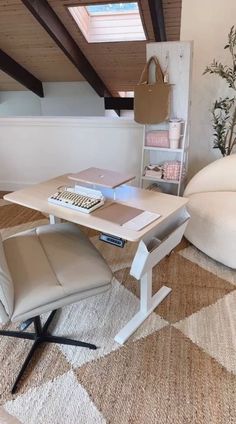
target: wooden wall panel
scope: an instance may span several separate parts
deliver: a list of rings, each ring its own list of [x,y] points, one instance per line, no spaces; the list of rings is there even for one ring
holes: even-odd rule
[[[111,91],[128,91],[133,89],[139,78],[145,62],[146,42],[113,43],[91,44],[87,43],[79,29],[76,25],[73,19],[69,14],[66,6],[72,5],[83,5],[95,3],[104,3],[104,0],[49,0],[50,4],[59,17],[63,22],[81,48],[83,52]],[[179,40],[179,30],[181,11],[181,0],[163,0],[164,15],[167,23],[167,40],[172,41]],[[139,4],[148,37],[147,43],[155,41],[148,4],[148,0],[140,0]]]
[[[66,0],[62,1],[54,0],[49,0],[50,4],[71,34],[101,78],[111,91],[123,91],[132,90],[138,80],[145,61],[146,47],[146,41],[132,42],[123,42],[103,43],[99,44],[95,43],[87,43],[84,37],[66,8],[66,5],[84,5],[94,2],[86,1],[76,1]]]
[[[163,0],[163,8],[165,23],[166,27],[167,41],[178,41],[180,38],[181,13],[182,5],[182,0]]]
[[[0,71],[0,91],[27,91],[27,88],[23,86],[19,83],[6,74],[4,72]]]
[[[0,0],[0,48],[21,64],[41,81],[79,81],[84,79],[37,21],[33,17],[20,0]],[[70,33],[100,77],[113,93],[120,91],[131,91],[138,81],[146,59],[146,41],[92,44],[88,44],[65,6],[72,5],[81,5],[104,2],[104,0],[47,0]],[[179,39],[181,12],[181,0],[163,0],[163,7],[166,26],[167,40],[172,41]],[[147,42],[155,42],[147,0],[139,0],[141,13],[148,37]],[[0,89],[24,89],[19,85],[2,73],[0,73]]]
[[[0,0],[0,48],[13,58],[35,76],[42,81],[75,81],[84,79],[79,73],[36,20],[32,16],[20,0]]]

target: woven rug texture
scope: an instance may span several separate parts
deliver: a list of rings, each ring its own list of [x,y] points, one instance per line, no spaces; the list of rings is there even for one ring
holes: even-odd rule
[[[45,424],[236,424],[236,272],[212,260],[184,240],[177,248],[153,270],[153,289],[155,293],[164,283],[172,288],[172,292],[136,332],[125,345],[121,346],[114,342],[114,336],[138,310],[139,284],[128,272],[137,245],[128,242],[123,250],[100,242],[94,232],[89,232],[90,239],[101,252],[113,270],[114,276],[111,290],[62,309],[56,316],[51,329],[52,333],[91,342],[100,346],[97,351],[68,346],[49,345],[40,350],[23,378],[18,393],[12,397],[10,389],[32,342],[0,337],[0,423]],[[0,232],[3,239],[17,232],[48,223],[47,218],[39,213],[22,207],[9,204],[0,198]],[[8,324],[8,328],[17,328],[17,324]]]

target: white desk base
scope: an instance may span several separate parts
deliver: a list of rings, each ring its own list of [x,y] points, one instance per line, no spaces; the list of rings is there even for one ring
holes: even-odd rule
[[[50,214],[49,217],[49,223],[53,225],[54,224],[61,222],[61,219],[56,217],[56,216]]]
[[[135,315],[119,332],[115,337],[115,341],[120,344],[124,344],[127,340],[140,326],[152,312],[167,296],[172,290],[166,286],[162,286],[156,294],[152,297],[152,271],[150,271],[141,278],[140,283],[140,307],[139,312],[135,314]]]
[[[179,216],[176,222],[174,222],[163,239],[160,240],[156,238],[156,246],[149,252],[145,243],[141,241],[133,260],[131,270],[131,275],[135,276],[136,279],[140,281],[140,309],[128,323],[117,334],[114,339],[118,344],[124,344],[128,339],[140,326],[153,311],[167,296],[172,290],[166,286],[162,286],[156,294],[152,297],[152,270],[155,265],[168,254],[181,240],[189,218],[189,215],[184,211]],[[54,224],[59,221],[57,218],[50,214],[50,223]]]

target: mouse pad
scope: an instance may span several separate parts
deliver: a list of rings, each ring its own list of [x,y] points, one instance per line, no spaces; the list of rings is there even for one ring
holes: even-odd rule
[[[122,225],[128,221],[134,218],[140,214],[143,213],[143,210],[125,205],[118,203],[115,202],[100,208],[90,214],[99,218],[104,219],[113,223],[115,223],[119,225]]]

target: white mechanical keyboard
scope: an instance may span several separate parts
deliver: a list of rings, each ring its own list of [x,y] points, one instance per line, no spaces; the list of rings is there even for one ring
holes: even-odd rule
[[[57,192],[48,198],[48,202],[61,206],[66,207],[85,213],[90,213],[104,204],[104,198],[101,192],[99,191],[80,186],[75,186],[75,190],[69,189]]]

